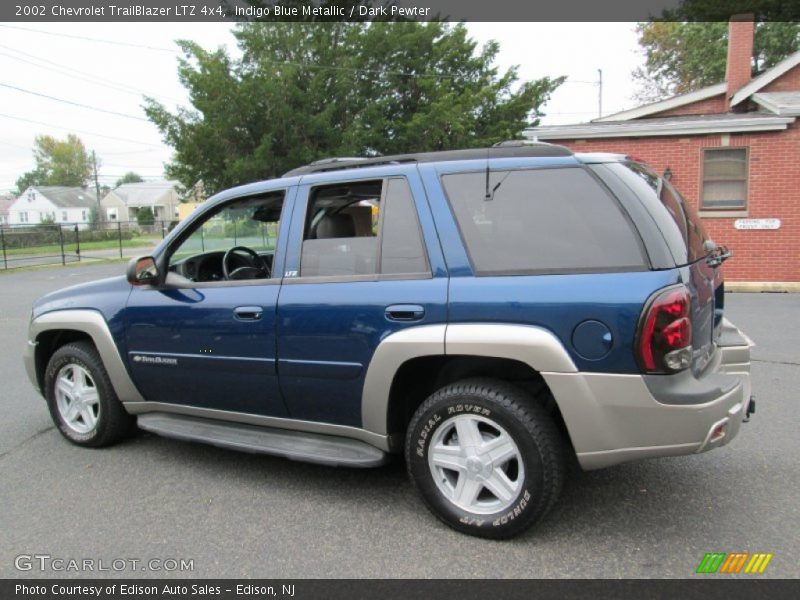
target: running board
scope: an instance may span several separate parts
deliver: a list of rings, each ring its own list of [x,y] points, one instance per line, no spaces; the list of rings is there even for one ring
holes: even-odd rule
[[[160,435],[181,440],[205,443],[225,448],[248,452],[281,456],[293,460],[333,466],[362,467],[373,467],[385,464],[388,455],[381,450],[361,441],[342,437],[256,426],[162,413],[149,413],[138,415],[138,428]]]

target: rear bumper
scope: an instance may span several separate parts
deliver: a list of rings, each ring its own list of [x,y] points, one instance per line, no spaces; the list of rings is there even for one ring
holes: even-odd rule
[[[710,363],[701,375],[661,376],[657,385],[640,375],[597,374],[591,373],[547,373],[545,378],[559,406],[581,466],[587,470],[600,468],[638,459],[699,453],[727,444],[737,435],[751,399],[750,366],[750,349],[753,343],[732,324],[725,321],[719,344]]]

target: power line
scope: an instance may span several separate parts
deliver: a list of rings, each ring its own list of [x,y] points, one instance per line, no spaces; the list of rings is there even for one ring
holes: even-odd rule
[[[0,144],[4,144],[4,145],[20,149],[27,150],[31,150],[31,148],[28,148],[11,143],[1,140],[0,139]]]
[[[2,24],[0,27],[54,36],[81,40],[112,45],[123,46],[178,54],[177,50],[170,48],[158,47],[119,41],[102,39],[48,31],[12,25]]]
[[[260,57],[258,62],[279,66],[290,66],[308,69],[342,71],[368,75],[385,75],[421,79],[455,80],[455,76],[434,73],[426,74],[404,72],[331,65],[323,65],[289,61],[278,61]],[[156,47],[109,40],[51,32],[29,28],[2,24],[0,27],[12,28],[26,31],[101,43],[168,52],[176,54],[181,54],[178,50],[160,47]],[[572,80],[568,83],[597,84],[595,82]]]
[[[62,125],[58,125],[39,121],[1,113],[0,112],[0,117],[44,126],[48,127],[52,127],[72,132],[84,134],[112,140],[126,142],[134,144],[149,146],[155,149],[159,149],[162,147],[157,144],[149,143],[101,134],[93,132],[66,127]]]
[[[98,178],[103,179],[115,179],[124,177],[127,173],[121,174],[98,174]],[[139,175],[144,179],[152,179],[159,180],[163,179],[163,175]]]
[[[85,81],[93,85],[110,89],[139,97],[147,95],[158,97],[178,103],[179,100],[165,96],[150,94],[141,91],[126,85],[106,79],[98,81],[98,77],[33,55],[0,44],[0,47],[13,52],[27,56],[35,60],[46,64],[39,64],[30,60],[2,52],[0,52],[0,56],[4,56],[11,59],[32,65],[36,67],[57,73],[61,75]],[[71,71],[76,74],[67,73],[63,71]],[[48,64],[53,65],[52,67],[46,65]]]
[[[101,166],[106,167],[118,168],[132,170],[138,170],[142,169],[147,170],[157,169],[159,172],[163,172],[163,166],[153,165],[131,165],[111,163],[102,163]]]
[[[67,104],[95,111],[114,115],[150,123],[147,119],[133,115],[112,111],[59,98],[36,92],[8,84],[0,82],[0,87],[3,87],[32,95]]]
[[[141,154],[150,153],[158,151],[157,147],[152,149],[142,150],[137,150],[114,152],[103,152],[103,156],[116,155],[122,155]]]

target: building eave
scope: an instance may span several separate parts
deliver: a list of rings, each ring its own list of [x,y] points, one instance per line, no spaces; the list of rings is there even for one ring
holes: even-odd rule
[[[764,95],[756,93],[752,96],[752,100],[757,104],[768,110],[778,116],[785,117],[795,117],[800,116],[800,107],[789,107],[781,106],[773,102],[772,99]]]
[[[627,121],[644,117],[656,114],[701,101],[706,100],[725,93],[727,88],[727,83],[723,82],[684,94],[674,96],[664,100],[640,106],[635,108],[605,116],[591,121],[599,123]]]
[[[641,123],[627,121],[619,124],[592,124],[527,128],[522,134],[528,139],[547,140],[612,138],[633,137],[654,137],[751,132],[777,131],[786,130],[795,118],[775,116],[746,119],[741,118],[727,119],[723,118],[703,121],[689,120],[685,122],[673,121],[661,123],[647,122]]]
[[[761,89],[781,76],[796,66],[800,65],[800,51],[797,51],[749,82],[749,83],[734,93],[731,99],[731,106],[735,106],[746,100]]]

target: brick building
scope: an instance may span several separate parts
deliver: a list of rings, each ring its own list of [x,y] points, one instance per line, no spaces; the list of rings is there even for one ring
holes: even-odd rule
[[[562,144],[578,152],[609,152],[626,154],[642,160],[667,177],[698,210],[712,239],[731,248],[735,258],[726,263],[726,279],[730,281],[764,282],[800,282],[800,122],[800,51],[755,77],[751,77],[754,26],[752,21],[730,21],[726,82],[611,115],[583,124],[529,128],[523,133],[527,138]]]

